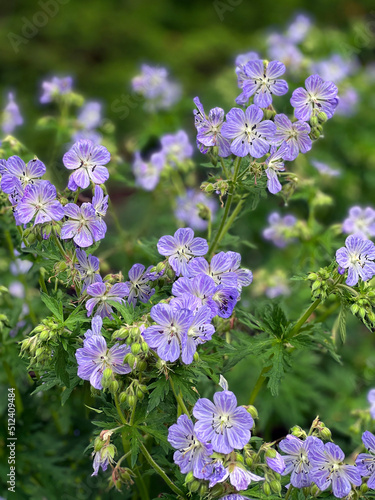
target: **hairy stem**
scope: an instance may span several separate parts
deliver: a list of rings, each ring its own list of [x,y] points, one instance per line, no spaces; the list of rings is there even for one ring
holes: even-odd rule
[[[241,161],[241,157],[237,157],[234,164],[234,172],[232,180],[231,191],[228,195],[223,215],[220,226],[217,233],[210,246],[208,254],[210,259],[214,255],[216,248],[230,227],[227,223],[227,220],[229,216],[230,210],[234,195],[235,191],[238,174]]]
[[[297,321],[295,325],[291,331],[289,335],[289,338],[293,337],[298,334],[301,328],[314,311],[319,305],[321,302],[321,298],[317,298],[301,316]]]
[[[173,492],[177,494],[178,498],[184,499],[185,500],[186,498],[184,494],[173,482],[168,476],[162,468],[154,461],[152,457],[143,443],[140,443],[140,448],[144,456],[147,461],[151,466],[163,479]]]
[[[252,392],[249,399],[249,405],[253,405],[258,394],[264,383],[266,379],[265,374],[271,369],[271,365],[267,367],[263,367],[263,368],[256,382]]]
[[[181,413],[185,413],[189,418],[190,416],[189,411],[188,411],[186,406],[181,395],[181,393],[177,394],[173,381],[171,376],[170,375],[169,379],[172,390],[177,402],[180,409],[181,409]]]

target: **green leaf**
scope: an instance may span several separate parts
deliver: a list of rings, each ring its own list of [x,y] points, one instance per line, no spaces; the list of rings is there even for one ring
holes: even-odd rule
[[[164,401],[164,399],[169,392],[170,386],[168,381],[163,377],[148,386],[148,390],[155,389],[151,393],[149,397],[148,412],[150,412],[159,405],[161,401]]]
[[[62,322],[64,321],[63,314],[63,307],[62,302],[50,296],[43,292],[41,292],[41,298],[44,303],[47,307],[61,323]]]
[[[122,317],[127,324],[132,324],[134,320],[134,309],[133,305],[129,304],[123,304],[110,300],[108,302],[111,306],[117,310],[117,311]]]
[[[69,374],[67,370],[67,364],[68,354],[64,349],[61,344],[60,344],[55,353],[56,360],[55,363],[55,369],[56,375],[66,387],[70,388],[70,379]]]

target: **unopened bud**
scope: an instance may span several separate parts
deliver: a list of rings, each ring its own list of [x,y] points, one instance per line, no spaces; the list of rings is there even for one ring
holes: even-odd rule
[[[276,458],[277,454],[276,450],[272,448],[270,448],[265,452],[265,456],[269,458]]]
[[[109,379],[111,378],[113,373],[112,369],[108,367],[109,368],[106,368],[103,372],[103,378],[108,380]]]
[[[274,480],[273,479],[270,483],[271,490],[275,493],[278,494],[282,493],[281,492],[281,485],[280,481]]]
[[[320,430],[320,434],[323,439],[327,440],[331,440],[332,435],[330,430],[326,427],[324,427],[324,428]]]
[[[246,408],[247,412],[254,418],[252,419],[258,419],[258,412],[256,408],[252,405],[248,405]]]
[[[305,439],[307,437],[306,433],[302,428],[298,426],[294,426],[293,428],[292,426],[290,433],[295,436],[301,438]]]
[[[361,494],[362,493],[367,493],[367,492],[369,489],[368,485],[366,484],[368,483],[363,483],[360,487]]]
[[[47,330],[43,330],[39,335],[39,339],[42,341],[47,341],[49,337],[49,331]]]
[[[247,457],[246,460],[246,465],[249,467],[251,467],[253,463],[253,459],[251,457]]]
[[[147,367],[147,362],[144,360],[140,360],[142,361],[138,361],[137,366],[137,370],[140,372],[144,371]]]
[[[141,350],[141,345],[137,343],[131,345],[131,352],[135,355],[137,355]]]
[[[141,344],[141,348],[144,353],[147,353],[149,349],[149,347],[147,343],[148,342],[143,341]]]
[[[198,352],[195,352],[193,356],[193,360],[196,362],[200,361],[199,360],[199,356]]]
[[[322,123],[325,123],[328,119],[328,117],[326,113],[322,111],[320,112],[319,112],[317,116],[318,120]]]
[[[95,440],[94,443],[94,451],[99,451],[103,448],[104,444],[105,444],[103,440],[98,436]]]
[[[319,121],[317,116],[312,116],[310,119],[310,123],[312,127],[316,127],[314,126],[318,125]]]
[[[109,386],[109,388],[111,392],[112,394],[113,392],[113,394],[117,392],[119,388],[119,384],[117,380],[112,380]]]
[[[265,495],[268,496],[271,494],[271,488],[269,484],[270,483],[264,483],[263,486],[263,490]]]
[[[119,400],[122,405],[126,400],[127,398],[127,396],[126,392],[121,392],[119,396]]]
[[[127,400],[128,403],[130,407],[134,407],[135,403],[136,405],[136,400],[137,400],[136,396],[132,395],[128,395]]]
[[[125,357],[125,363],[127,363],[133,370],[134,364],[136,360],[135,356],[131,353],[128,353]]]
[[[195,480],[193,479],[195,479],[192,471],[190,471],[185,477],[185,484],[189,484],[191,482]]]
[[[189,485],[189,490],[192,492],[196,492],[200,488],[201,482],[198,480],[193,480]]]

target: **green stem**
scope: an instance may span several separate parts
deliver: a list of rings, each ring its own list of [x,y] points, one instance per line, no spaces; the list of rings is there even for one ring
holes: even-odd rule
[[[14,248],[13,243],[11,237],[10,231],[9,230],[5,230],[4,233],[6,241],[8,246],[10,258],[13,260],[15,257],[14,252]]]
[[[137,474],[135,478],[136,485],[139,490],[142,500],[149,500],[149,494],[146,487],[141,474]],[[124,415],[121,408],[117,393],[115,393],[114,398],[116,409],[122,423],[127,426],[128,424]],[[130,445],[126,438],[125,429],[121,433],[121,437],[122,441],[123,449],[127,456],[129,452]],[[134,405],[130,421],[132,426],[134,420],[135,408],[136,405]],[[129,467],[131,464],[130,457],[128,457],[128,461]]]
[[[222,235],[222,237],[225,235],[232,225],[237,216],[241,210],[245,202],[245,198],[241,198],[237,205],[233,211],[226,224],[224,227]],[[221,242],[219,241],[218,241],[219,244]]]
[[[289,338],[293,337],[298,334],[301,328],[314,311],[319,305],[321,302],[321,298],[319,298],[314,301],[306,311],[300,317],[288,336]]]
[[[216,235],[209,249],[208,255],[211,257],[213,256],[217,246],[222,239],[229,227],[231,227],[226,225],[234,195],[235,191],[235,187],[241,161],[241,157],[237,157],[235,161],[233,178],[232,181],[231,191],[228,195],[227,200],[224,211],[220,226]],[[224,228],[227,230],[224,233]]]
[[[228,179],[229,177],[224,161],[222,157],[220,157],[220,160],[223,172],[226,178]]]
[[[78,187],[74,198],[74,204],[78,204],[77,203],[81,189],[82,188]]]
[[[172,481],[167,475],[163,469],[154,461],[152,457],[143,443],[140,443],[140,448],[144,456],[147,461],[151,466],[163,479],[168,485],[173,492],[177,494],[179,498],[186,499],[186,498],[184,494]]]
[[[290,485],[285,496],[285,500],[289,500],[288,499],[293,488],[293,487],[294,486]]]
[[[177,394],[173,381],[171,376],[169,376],[169,379],[172,390],[178,404],[182,412],[186,414],[189,418],[190,416],[189,411],[188,411],[186,406],[182,398],[181,393],[179,394]]]
[[[266,379],[265,374],[271,369],[271,365],[267,367],[263,367],[263,368],[257,380],[249,399],[249,405],[253,405],[258,394]]]
[[[53,233],[53,236],[56,243],[62,256],[64,259],[66,258],[66,254],[64,249],[56,233]]]

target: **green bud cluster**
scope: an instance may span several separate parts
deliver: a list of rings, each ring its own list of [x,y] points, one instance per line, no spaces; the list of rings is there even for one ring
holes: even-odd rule
[[[25,338],[21,343],[21,352],[27,352],[30,358],[30,363],[48,364],[51,360],[52,350],[51,342],[56,341],[61,334],[63,329],[53,318],[49,317],[41,321],[41,322],[31,333],[33,336]]]
[[[375,305],[375,289],[369,288],[364,291],[358,296],[350,297],[352,304],[350,307],[352,314],[358,317],[366,326],[372,330],[375,330],[375,314],[373,308]]]
[[[328,119],[327,114],[321,111],[315,114],[310,118],[310,122],[311,130],[309,135],[312,140],[316,140],[321,136],[323,132],[323,128],[322,124],[326,122]]]
[[[214,183],[208,182],[203,182],[200,187],[200,189],[207,193],[220,192],[220,195],[223,196],[228,192],[229,186],[228,182],[224,180],[218,180],[218,181]]]
[[[309,280],[312,282],[311,288],[312,292],[312,297],[314,300],[319,298],[323,299],[327,298],[330,293],[332,288],[332,284],[331,273],[327,268],[321,268],[318,272],[314,273],[310,273],[307,278]]]
[[[307,435],[305,431],[299,426],[295,425],[297,426],[293,426],[290,430],[290,434],[291,434],[301,439],[306,439]]]

